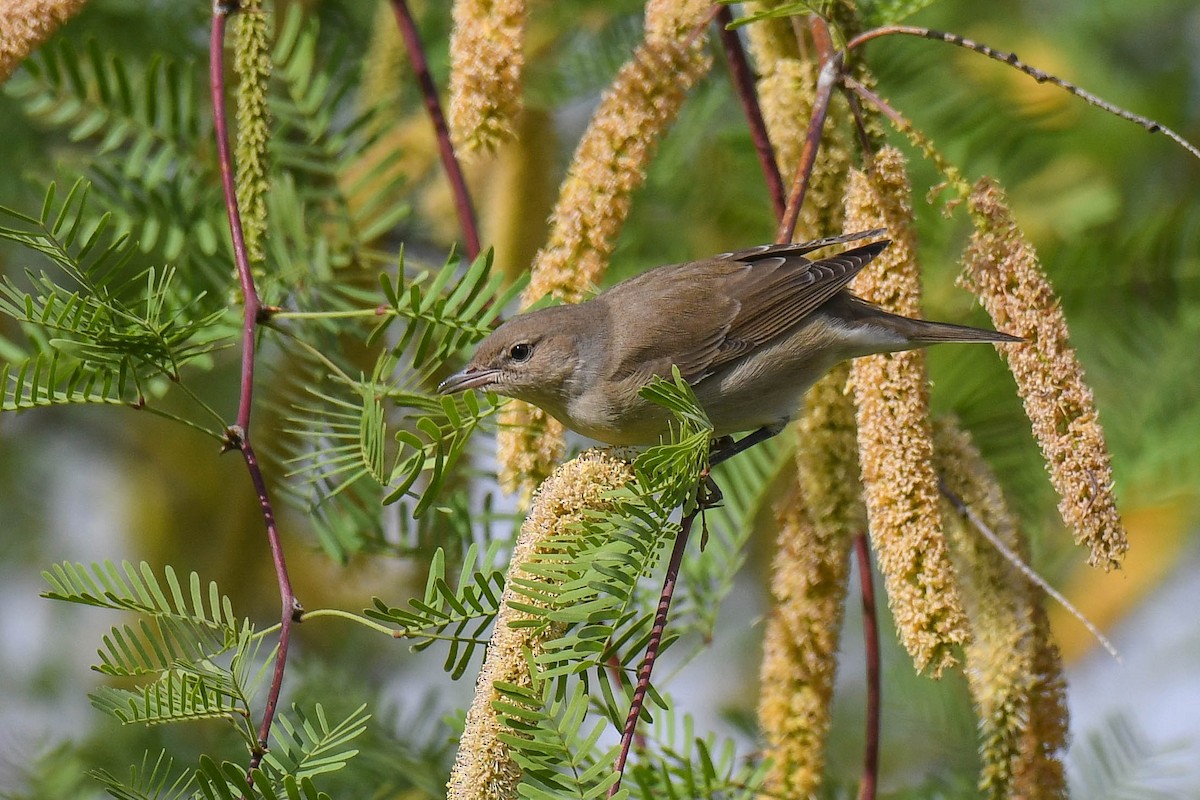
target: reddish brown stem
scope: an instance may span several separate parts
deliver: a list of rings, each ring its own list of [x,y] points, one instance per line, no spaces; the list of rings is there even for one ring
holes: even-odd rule
[[[668,564],[658,606],[643,660],[639,668],[638,679],[631,701],[630,710],[625,723],[620,748],[615,767],[618,776],[608,793],[608,797],[614,797],[620,789],[621,779],[643,707],[650,682],[650,678],[665,628],[669,610],[692,525],[698,512],[694,510],[683,518]]]
[[[800,210],[805,199],[828,111],[833,88],[839,77],[841,58],[839,54],[823,66],[819,75],[809,126],[783,219],[777,231],[776,242],[783,243],[793,241]]]
[[[806,26],[822,65],[833,57],[835,50],[831,33],[827,21],[817,13],[807,15]]]
[[[242,289],[244,306],[243,321],[241,380],[237,421],[227,432],[228,444],[241,452],[260,504],[281,598],[281,631],[272,678],[267,694],[263,717],[247,771],[247,779],[260,764],[265,754],[281,691],[293,623],[300,608],[292,589],[279,533],[263,473],[250,441],[249,427],[253,396],[256,332],[263,310],[255,285],[245,244],[233,176],[233,160],[228,132],[225,98],[223,55],[227,18],[238,9],[237,3],[214,3],[210,45],[210,90],[219,163],[227,215],[229,221],[237,274]]]
[[[809,125],[783,218],[777,231],[776,242],[783,243],[793,241],[798,218],[809,186],[834,87],[841,79],[843,59],[841,53],[833,50],[826,22],[818,16],[812,15],[809,21],[809,29],[819,52],[821,62]]]
[[[392,0],[392,5],[400,32],[404,40],[411,67],[416,75],[423,99],[434,129],[441,160],[451,186],[457,216],[464,236],[467,255],[472,260],[478,256],[481,248],[475,212],[460,163],[455,153],[436,87],[431,76],[417,27],[405,0]]]
[[[255,360],[255,341],[257,321],[261,306],[252,275],[237,203],[232,152],[228,132],[224,93],[223,50],[227,18],[238,9],[237,3],[218,3],[214,4],[213,22],[210,43],[210,86],[221,179],[234,252],[236,269],[242,291],[244,304],[242,342],[241,386],[236,424],[244,438],[249,434]]]
[[[277,708],[285,670],[293,623],[297,621],[303,610],[292,590],[280,537],[261,467],[249,441],[243,439],[239,445],[258,498],[267,533],[268,542],[277,578],[282,607],[280,635],[271,682],[267,694],[263,717],[258,734],[258,747],[252,755],[248,772],[258,767],[267,749],[270,731]]]
[[[776,220],[782,218],[786,207],[786,196],[782,179],[762,114],[755,88],[755,78],[748,61],[738,33],[728,28],[733,20],[729,7],[722,5],[717,15],[718,32],[726,55],[732,83],[747,120],[753,142],[766,182]]]
[[[614,652],[605,662],[614,685],[623,691],[628,684],[628,680],[623,670],[620,659]],[[633,746],[642,750],[645,746],[645,736],[640,733],[636,733],[633,742]]]
[[[857,800],[875,800],[877,787],[880,744],[881,669],[877,613],[868,541],[865,533],[855,535],[854,544],[860,580],[863,611],[863,631],[867,677],[866,682],[867,693],[865,745],[863,773]]]

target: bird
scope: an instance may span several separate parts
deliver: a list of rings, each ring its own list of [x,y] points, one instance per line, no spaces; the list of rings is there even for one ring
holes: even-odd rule
[[[613,446],[656,444],[669,432],[671,412],[641,396],[640,390],[657,377],[669,378],[676,367],[712,423],[714,439],[731,441],[732,433],[754,432],[738,441],[735,452],[778,433],[799,412],[805,392],[836,363],[865,355],[913,349],[944,342],[1017,343],[1023,340],[1008,333],[899,316],[857,297],[847,287],[855,276],[891,244],[886,237],[815,261],[805,257],[817,249],[887,235],[884,228],[799,243],[763,245],[685,263],[656,267],[617,284],[584,302],[543,308],[511,317],[482,340],[465,368],[445,379],[438,388],[443,395],[474,388],[529,402],[580,434]]]

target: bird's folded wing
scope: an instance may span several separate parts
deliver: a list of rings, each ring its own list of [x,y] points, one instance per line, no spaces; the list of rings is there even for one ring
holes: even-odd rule
[[[747,269],[736,279],[729,282],[728,294],[740,303],[740,310],[731,321],[721,346],[708,365],[709,370],[737,358],[748,350],[761,346],[798,323],[847,286],[857,273],[890,243],[884,240],[812,262],[800,256],[775,255],[748,263]]]
[[[608,369],[608,380],[645,382],[655,375],[667,375],[675,364],[685,379],[694,384],[720,366],[769,341],[803,319],[845,287],[859,271],[887,246],[888,241],[881,241],[813,262],[799,254],[807,245],[768,246],[710,260],[655,269],[606,292],[606,303],[621,310],[622,324],[613,328],[614,350],[623,356]]]

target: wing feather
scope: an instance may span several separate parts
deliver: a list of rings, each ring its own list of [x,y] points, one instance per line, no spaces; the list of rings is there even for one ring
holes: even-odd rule
[[[790,329],[845,288],[857,273],[890,243],[885,239],[812,262],[802,254],[847,238],[833,237],[817,242],[792,245],[768,245],[697,262],[657,268],[610,289],[595,299],[605,303],[613,319],[611,351],[622,355],[605,370],[609,380],[641,385],[654,375],[668,375],[673,363],[690,383],[697,383],[716,369]],[[876,233],[853,234],[853,240]]]

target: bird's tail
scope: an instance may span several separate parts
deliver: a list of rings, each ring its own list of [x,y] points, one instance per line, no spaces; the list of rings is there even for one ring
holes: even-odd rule
[[[1020,337],[997,331],[949,323],[920,320],[902,317],[896,317],[896,327],[914,344],[931,344],[947,342],[1016,343],[1026,341]]]
[[[1024,342],[1022,338],[1001,332],[956,324],[915,319],[891,313],[848,293],[844,293],[834,301],[840,303],[836,312],[843,319],[852,319],[887,330],[907,345],[896,349],[905,349],[946,342],[1015,343]]]

